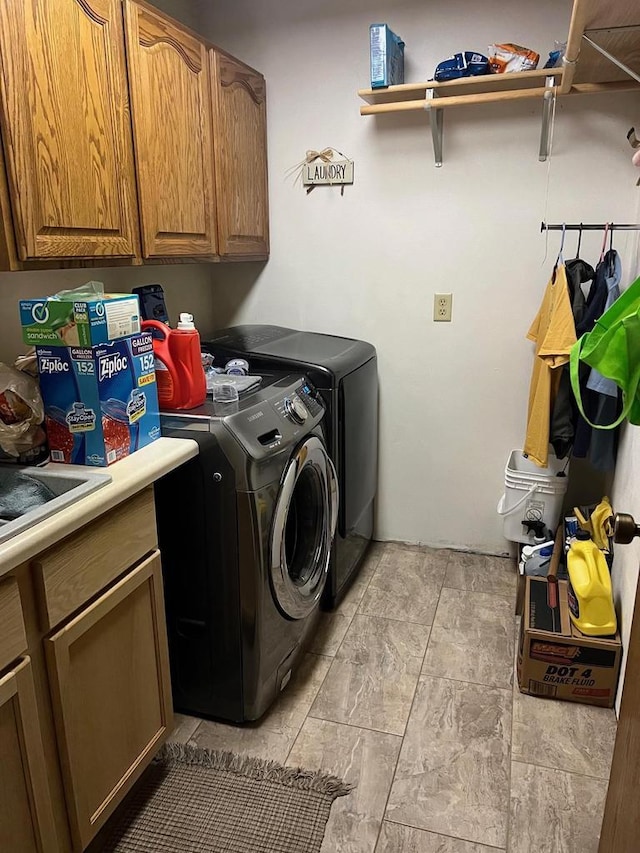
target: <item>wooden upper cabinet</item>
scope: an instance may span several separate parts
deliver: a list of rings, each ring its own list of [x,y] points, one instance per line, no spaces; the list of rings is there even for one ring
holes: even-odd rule
[[[267,257],[269,249],[266,118],[266,84],[262,76],[244,64],[216,50],[211,50],[210,55],[214,108],[214,143],[216,184],[218,200],[218,228],[219,250],[221,256],[236,257],[248,256]]]
[[[135,149],[143,250],[144,257],[173,256],[210,256],[216,254],[215,209],[211,131],[211,101],[206,47],[190,33],[169,19],[145,6],[126,0],[125,9],[130,88],[132,101]]]
[[[7,166],[17,249],[20,260],[75,257],[134,256],[138,235],[130,125],[127,92],[122,15],[119,0],[51,0],[27,2],[23,0],[4,0],[0,4],[0,91],[2,131]]]

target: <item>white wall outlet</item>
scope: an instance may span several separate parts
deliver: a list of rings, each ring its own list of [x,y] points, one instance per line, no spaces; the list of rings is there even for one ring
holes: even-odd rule
[[[452,318],[452,293],[447,294],[434,294],[434,322],[451,322]]]

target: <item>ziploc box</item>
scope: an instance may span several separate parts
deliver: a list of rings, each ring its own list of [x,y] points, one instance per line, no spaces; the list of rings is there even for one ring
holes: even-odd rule
[[[81,294],[79,299],[65,298],[20,299],[20,312],[23,340],[28,345],[91,347],[137,334],[141,331],[139,301],[136,294]]]
[[[97,347],[36,347],[41,390],[45,408],[45,423],[52,461],[97,466],[105,466],[125,457],[160,437],[160,424],[152,336],[148,331],[137,335]]]
[[[391,30],[387,24],[371,24],[370,29],[370,54],[371,88],[379,88],[404,83],[404,51],[405,43]]]

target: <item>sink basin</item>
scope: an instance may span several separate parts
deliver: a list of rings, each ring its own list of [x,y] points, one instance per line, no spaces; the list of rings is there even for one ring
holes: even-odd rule
[[[76,471],[63,472],[28,466],[0,465],[0,486],[11,474],[20,473],[47,486],[54,496],[39,506],[29,509],[17,518],[10,520],[0,518],[0,543],[5,541],[53,515],[112,481],[111,475],[101,471],[88,471],[80,473]]]

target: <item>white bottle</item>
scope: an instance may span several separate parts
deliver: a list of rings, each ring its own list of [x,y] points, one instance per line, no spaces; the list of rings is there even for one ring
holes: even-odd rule
[[[526,564],[527,560],[531,558],[535,554],[545,547],[549,547],[553,548],[554,544],[554,540],[550,540],[536,545],[526,545],[522,547],[521,557],[522,561]]]

